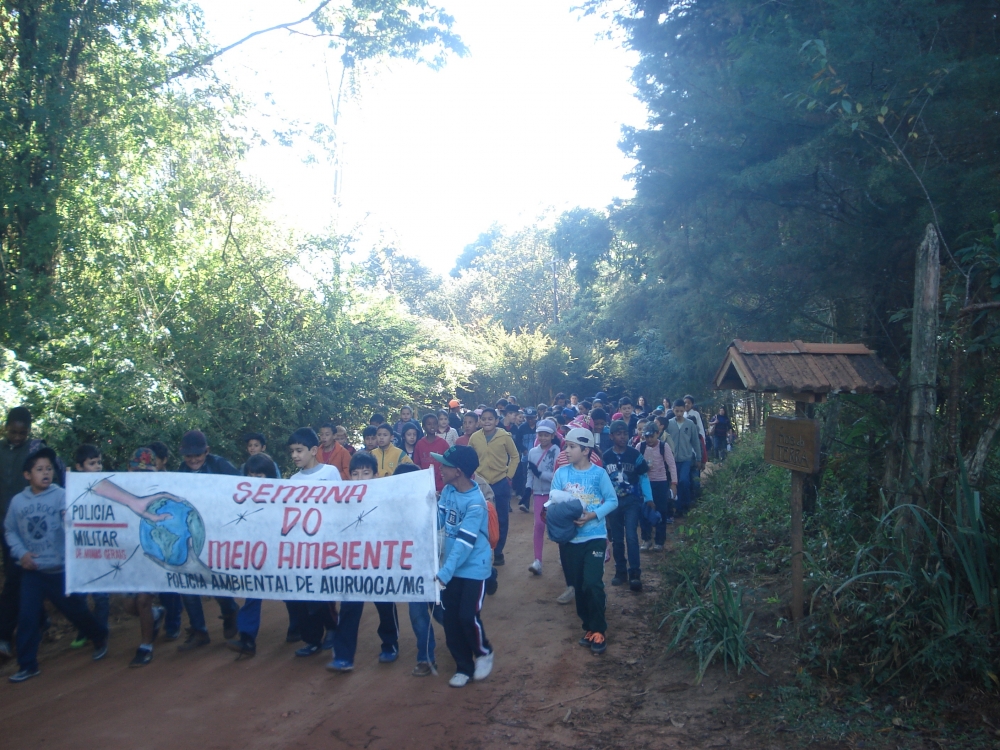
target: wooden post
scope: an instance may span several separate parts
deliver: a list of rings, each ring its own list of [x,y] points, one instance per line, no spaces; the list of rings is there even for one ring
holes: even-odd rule
[[[924,502],[924,490],[931,474],[936,406],[938,307],[940,276],[939,239],[934,224],[928,224],[916,257],[910,365],[910,396],[907,450],[909,455],[905,457],[903,476],[905,493],[908,485],[915,485],[916,492],[899,497],[902,502]]]
[[[804,610],[803,532],[802,518],[804,481],[805,475],[800,471],[791,471],[791,546],[792,554],[791,558],[792,574],[792,622],[798,622],[802,619]],[[796,401],[796,418],[806,418],[806,402]]]

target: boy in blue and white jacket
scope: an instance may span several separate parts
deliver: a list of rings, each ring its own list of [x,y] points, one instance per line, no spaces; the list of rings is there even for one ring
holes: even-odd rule
[[[483,680],[490,674],[493,664],[493,649],[486,637],[480,614],[485,594],[485,585],[492,572],[492,552],[489,542],[488,511],[485,499],[473,477],[479,465],[478,455],[472,447],[455,445],[443,454],[431,454],[432,458],[440,463],[442,478],[445,484],[439,499],[439,527],[445,535],[443,562],[436,577],[441,592],[446,643],[457,665],[457,672],[448,683],[454,688],[464,687],[470,679]]]
[[[604,565],[607,543],[607,528],[605,518],[618,507],[617,493],[607,472],[590,461],[590,452],[596,449],[595,435],[586,428],[573,428],[565,437],[567,455],[571,463],[556,470],[551,486],[551,494],[562,491],[581,501],[584,513],[574,522],[578,527],[575,537],[570,541],[560,545],[564,566],[575,592],[576,606],[585,634],[579,641],[579,645],[590,648],[594,656],[605,653],[607,623],[605,615],[606,596],[603,581]]]

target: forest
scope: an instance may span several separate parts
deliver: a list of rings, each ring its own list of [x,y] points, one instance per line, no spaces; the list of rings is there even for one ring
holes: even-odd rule
[[[1000,397],[1000,33],[997,0],[792,0],[780,3],[743,0],[589,0],[583,8],[638,55],[633,80],[649,121],[622,133],[620,147],[635,160],[635,196],[606,206],[583,206],[517,229],[494,224],[470,241],[449,275],[439,276],[392,244],[355,254],[350,236],[307,236],[267,218],[268,190],[239,171],[256,134],[244,125],[250,102],[214,76],[211,63],[222,51],[208,44],[197,7],[177,0],[2,0],[0,15],[0,407],[27,403],[39,417],[38,431],[60,451],[89,440],[117,460],[153,438],[173,443],[194,426],[213,434],[213,447],[233,452],[246,429],[278,434],[325,419],[360,426],[375,409],[406,403],[437,406],[453,394],[487,402],[512,393],[524,403],[548,402],[554,391],[675,398],[690,392],[708,408],[736,397],[711,391],[712,376],[731,340],[861,342],[875,351],[904,386],[887,398],[842,396],[821,407],[828,463],[817,484],[810,559],[813,605],[827,614],[814,644],[813,665],[882,682],[927,677],[936,685],[958,678],[995,690],[1000,632],[998,524]],[[394,58],[438,67],[466,51],[447,12],[422,0],[354,0],[320,3],[307,22],[340,54],[348,79]],[[933,464],[926,476],[908,472],[905,435],[917,251],[929,225],[940,245]],[[687,568],[697,598],[740,569],[727,539]],[[753,526],[753,539],[784,549],[777,521]],[[752,494],[755,480],[733,477],[728,492]],[[883,586],[843,586],[863,574]]]

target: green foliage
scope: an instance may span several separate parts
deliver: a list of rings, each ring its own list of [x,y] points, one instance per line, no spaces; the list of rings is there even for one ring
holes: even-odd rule
[[[744,616],[743,600],[745,595],[742,587],[730,585],[723,575],[714,572],[704,587],[704,593],[696,588],[690,578],[686,578],[684,583],[686,598],[699,603],[687,607],[683,607],[673,612],[661,621],[660,629],[669,622],[673,623],[674,636],[668,648],[674,649],[689,641],[699,660],[696,684],[700,684],[707,669],[716,657],[721,657],[726,673],[731,663],[740,675],[745,667],[752,666],[759,672],[764,673],[751,656],[752,644],[748,632],[753,613]]]
[[[913,505],[900,505],[881,514],[870,513],[869,485],[864,479],[865,463],[857,458],[871,452],[877,441],[858,441],[857,435],[878,436],[872,424],[858,426],[855,412],[850,408],[840,410],[841,420],[827,427],[836,431],[838,445],[822,478],[815,513],[806,517],[805,560],[806,594],[811,614],[803,623],[800,659],[817,676],[883,686],[919,684],[927,688],[970,678],[986,689],[995,689],[1000,661],[997,583],[1000,578],[1000,542],[982,509],[981,496],[965,483],[938,515]],[[670,566],[663,571],[671,593],[660,606],[663,612],[678,612],[669,620],[676,626],[679,616],[701,605],[718,608],[711,616],[729,624],[735,642],[735,622],[746,622],[746,615],[723,618],[722,612],[735,612],[733,601],[723,601],[719,580],[754,590],[751,607],[764,608],[763,592],[773,588],[786,597],[790,562],[788,527],[788,472],[762,464],[762,435],[746,436],[727,462],[705,482],[703,497],[680,529]],[[915,540],[903,531],[897,520],[911,514],[920,535]],[[713,646],[722,642],[718,635],[704,642]],[[747,628],[742,636],[752,638],[756,634]],[[682,640],[678,631],[675,645],[695,640]],[[775,627],[783,626],[786,610]]]
[[[81,441],[97,442],[114,468],[137,446],[158,438],[174,446],[184,431],[196,427],[207,432],[212,449],[239,461],[245,430],[264,431],[279,462],[284,463],[283,439],[296,427],[333,419],[353,428],[378,406],[453,393],[472,368],[450,348],[451,337],[394,302],[375,298],[343,283],[338,237],[295,237],[265,218],[268,194],[239,174],[246,146],[235,126],[242,104],[234,94],[212,82],[205,66],[217,55],[203,41],[198,12],[176,0],[0,3],[0,145],[0,365],[2,406],[26,401],[37,416],[36,432],[66,455]],[[312,20],[348,55],[350,64],[396,56],[440,64],[443,52],[465,50],[449,30],[451,19],[426,2],[366,1],[326,6]],[[197,73],[182,86],[169,81]]]

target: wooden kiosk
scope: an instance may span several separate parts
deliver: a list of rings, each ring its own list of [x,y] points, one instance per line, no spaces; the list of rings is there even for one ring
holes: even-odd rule
[[[714,390],[743,390],[758,393],[772,393],[795,402],[795,418],[769,417],[766,423],[765,461],[791,470],[792,618],[800,621],[804,612],[802,507],[804,476],[820,470],[820,421],[806,418],[806,404],[823,402],[829,394],[844,392],[855,394],[889,393],[897,387],[897,382],[875,353],[862,344],[830,344],[794,342],[747,342],[737,339],[729,346],[725,359],[714,377]]]

